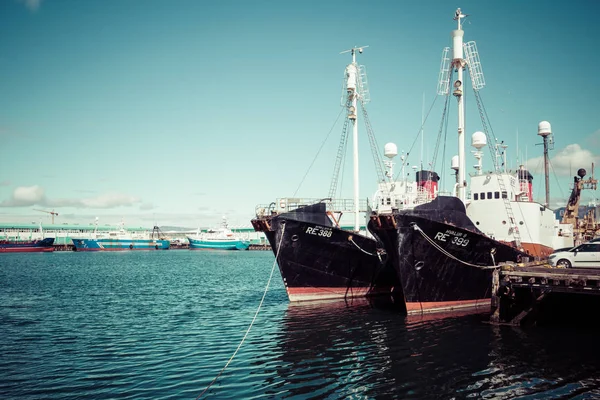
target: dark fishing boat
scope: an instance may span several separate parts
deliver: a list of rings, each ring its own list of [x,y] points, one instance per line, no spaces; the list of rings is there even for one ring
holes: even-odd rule
[[[448,100],[453,72],[458,73],[452,85],[452,95],[458,100],[458,156],[457,160],[455,192],[453,196],[436,196],[432,201],[409,208],[396,205],[391,211],[379,210],[371,215],[369,229],[382,240],[400,281],[408,313],[448,311],[452,309],[490,307],[492,269],[501,262],[519,262],[546,256],[554,248],[566,247],[573,244],[572,226],[560,224],[548,206],[533,201],[531,197],[531,175],[522,168],[516,171],[503,170],[497,165],[498,153],[494,154],[495,172],[482,174],[480,149],[491,139],[487,121],[482,117],[483,132],[477,132],[473,136],[474,153],[480,162],[475,175],[470,178],[471,197],[467,198],[467,189],[464,137],[463,71],[467,66],[481,117],[485,115],[478,92],[485,85],[475,42],[463,43],[462,19],[467,17],[458,9],[454,15],[459,27],[452,32],[453,58],[448,57],[449,47],[443,53],[438,92]],[[547,158],[547,139],[550,134],[550,124],[544,121],[539,126],[538,134],[544,138],[545,154]]]
[[[330,198],[322,201],[309,201],[293,198],[280,199],[269,207],[257,207],[257,216],[252,221],[254,229],[265,234],[275,255],[290,301],[337,299],[379,295],[392,295],[400,287],[396,272],[386,263],[386,255],[382,245],[360,228],[359,212],[367,212],[366,201],[362,206],[358,194],[357,106],[361,106],[363,115],[367,118],[364,107],[367,97],[364,68],[356,63],[356,53],[363,53],[363,48],[356,47],[349,50],[353,61],[345,69],[344,105],[347,113],[331,188],[335,189],[346,138],[348,124],[352,125],[354,148],[354,197],[352,201],[335,200],[334,191],[330,190]],[[354,214],[354,228],[340,227],[340,217],[345,211]],[[368,124],[367,132],[373,137]]]
[[[53,245],[54,241],[54,238],[44,238],[46,239],[34,240],[10,240],[6,239],[0,240],[0,253],[32,252],[53,252],[55,249]]]
[[[391,295],[394,290],[400,288],[396,273],[386,263],[386,256],[382,246],[373,239],[335,226],[329,216],[326,203],[321,202],[283,213],[253,219],[252,223],[256,231],[264,232],[275,254],[290,301],[337,299],[379,295]]]

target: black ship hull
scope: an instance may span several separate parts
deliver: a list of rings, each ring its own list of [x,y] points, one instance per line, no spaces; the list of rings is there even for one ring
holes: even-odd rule
[[[394,211],[391,215],[373,215],[369,223],[369,228],[383,241],[388,254],[402,284],[407,312],[435,312],[466,308],[490,307],[490,303],[493,266],[501,262],[518,262],[527,254],[510,245],[494,240],[480,232],[467,216],[462,202],[455,198],[440,196],[429,204],[415,207],[411,210]]]
[[[387,258],[383,249],[374,239],[335,227],[327,215],[325,204],[320,203],[278,215],[257,218],[251,221],[255,230],[264,232],[275,255],[290,301],[300,301],[338,299],[382,295],[392,296],[395,291],[400,289],[400,284],[394,269],[385,262]]]

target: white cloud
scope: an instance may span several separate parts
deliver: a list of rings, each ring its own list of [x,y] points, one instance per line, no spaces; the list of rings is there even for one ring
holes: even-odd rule
[[[38,10],[40,7],[43,0],[19,0],[20,2],[25,4],[25,5],[29,10],[34,12]]]
[[[590,150],[581,148],[580,144],[570,144],[550,158],[551,168],[557,176],[571,176],[580,168],[590,169],[592,163],[598,164],[600,160],[600,156],[593,154]],[[532,173],[542,173],[544,168],[543,157],[536,157],[527,161],[527,165]]]
[[[65,207],[81,208],[106,209],[132,206],[142,201],[139,198],[121,193],[108,193],[97,196],[78,199],[48,199],[45,195],[45,190],[41,187],[36,185],[27,187],[19,187],[15,188],[10,198],[0,202],[0,207],[23,207],[36,205],[56,208]]]
[[[598,129],[587,138],[587,142],[589,143],[592,148],[600,148],[600,129]]]
[[[0,203],[0,207],[19,207],[37,205],[45,205],[45,196],[44,189],[39,186],[35,185],[34,186],[24,187],[24,186],[15,188],[10,198]]]
[[[151,203],[142,203],[141,205],[140,203],[139,209],[144,211],[151,210],[155,208],[153,204]]]
[[[65,199],[47,200],[46,205],[54,207],[66,207],[83,208],[106,209],[124,206],[131,206],[141,201],[139,198],[121,193],[107,193],[109,194],[104,194],[94,197],[79,199]]]

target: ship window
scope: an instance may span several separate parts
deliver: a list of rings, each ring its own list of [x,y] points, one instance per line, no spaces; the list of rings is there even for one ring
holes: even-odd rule
[[[487,192],[487,197],[488,199],[492,199],[492,192]]]
[[[485,199],[485,194],[486,193],[482,192],[480,194],[480,199],[483,200]]]
[[[494,194],[494,198],[497,199],[501,198],[500,197],[500,193],[499,192],[495,192]]]
[[[474,194],[473,197],[474,195],[474,200],[478,200],[478,193],[474,193]]]
[[[502,192],[502,198],[505,199],[507,198],[507,192]]]
[[[388,197],[387,200],[387,205],[391,205],[391,198]]]

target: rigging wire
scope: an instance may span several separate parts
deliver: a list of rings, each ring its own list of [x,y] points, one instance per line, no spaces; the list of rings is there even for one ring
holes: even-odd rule
[[[360,102],[367,134],[371,149],[372,156],[379,182],[385,182],[386,178],[382,168],[383,164],[381,156],[379,149],[380,149],[375,136],[373,130],[365,105],[361,97]]]
[[[278,258],[285,231],[285,224],[282,224],[283,226],[279,243],[276,256],[263,294],[260,302],[253,318],[250,324],[238,346],[230,358],[225,365],[217,375],[210,383],[196,398],[196,400],[200,399],[207,391],[218,379],[229,365],[236,355],[240,349],[251,329],[258,315],[264,301],[266,295],[268,291],[275,267],[277,263]]]
[[[444,123],[445,124],[444,135],[443,144],[444,142],[442,157],[442,164],[441,171],[443,177],[444,175],[447,167],[446,158],[446,148],[448,132],[449,122],[448,124],[449,117],[449,113],[446,114],[446,119]],[[444,184],[445,187],[445,181],[443,184]],[[434,166],[435,168],[435,163]]]
[[[421,125],[418,130],[414,140],[408,152],[407,151],[407,156],[401,165],[405,167],[408,160],[408,156],[412,151],[415,146],[418,139],[421,134],[423,128],[437,100],[438,96],[435,96],[433,101]],[[402,172],[398,172],[395,177],[394,180],[398,180],[401,173]]]
[[[561,198],[565,198],[566,197],[561,186],[556,173],[550,159],[549,160],[549,165],[555,179],[557,186],[559,189],[561,196]]]
[[[342,108],[335,121],[328,133],[323,141],[311,163],[308,168],[306,172],[301,180],[292,197],[295,197],[311,169],[323,148],[331,133],[337,124],[341,115],[342,115],[344,109]]]
[[[342,132],[336,156],[331,183],[330,184],[329,194],[328,198],[335,198],[335,193],[337,192],[340,170],[342,163],[345,159],[347,145],[348,139],[348,132],[349,118],[346,118],[344,121]],[[352,102],[349,96],[345,106],[345,110],[348,110],[352,103]]]
[[[340,164],[338,168],[337,174],[339,178],[339,183],[331,192],[330,188],[330,198],[333,200],[339,189],[339,196],[342,197],[342,191],[344,179],[346,162],[347,155],[348,151],[347,152],[348,145],[347,134],[347,130],[345,130],[346,136],[345,140],[344,147]]]
[[[445,126],[446,132],[444,138],[444,153],[445,151],[445,141],[447,134],[447,127],[449,115],[448,111],[449,107],[450,98],[451,98],[449,90],[448,93],[445,95],[444,106],[441,119],[433,155],[432,162],[432,168],[435,168],[437,161],[437,157],[439,153],[439,146],[441,142],[441,138],[442,132]],[[450,82],[452,79],[453,69],[449,69],[448,74],[448,81]],[[444,162],[445,152],[442,156],[442,162]]]
[[[436,140],[436,144],[434,148],[434,156],[432,160],[432,166],[435,168],[437,161],[437,157],[439,153],[439,147],[440,143],[444,143],[442,158],[442,162],[444,162],[445,154],[445,149],[447,133],[449,115],[448,111],[450,99],[450,95],[449,94],[445,96],[445,100],[444,107],[437,138]],[[444,137],[444,141],[441,140],[442,132],[445,128]]]
[[[538,170],[542,172],[540,173],[543,173],[543,169],[542,165],[543,159],[544,158],[540,159],[535,167],[536,172]],[[543,190],[545,190],[545,188],[542,188],[542,181],[540,181],[540,185],[537,185],[537,188],[536,197],[541,197],[540,192]]]

